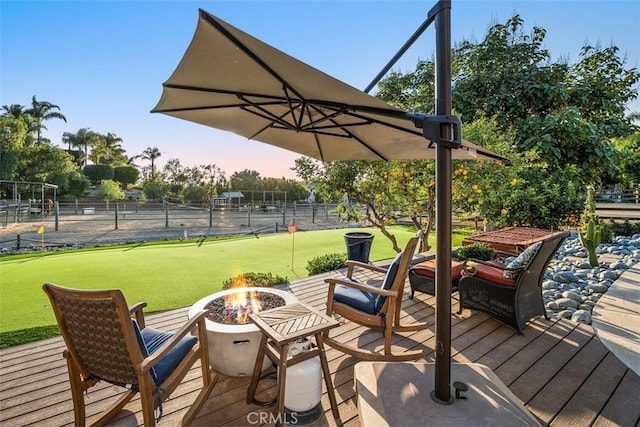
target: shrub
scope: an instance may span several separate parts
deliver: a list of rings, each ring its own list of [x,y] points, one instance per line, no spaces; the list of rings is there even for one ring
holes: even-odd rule
[[[110,180],[103,180],[97,190],[96,195],[100,200],[110,201],[121,200],[125,198],[125,195],[117,182]]]
[[[186,201],[196,203],[202,203],[207,201],[209,197],[208,196],[208,188],[204,186],[190,186],[185,188],[182,195]]]
[[[166,188],[165,184],[159,181],[147,181],[143,187],[143,193],[147,200],[161,200],[166,193]]]
[[[132,165],[122,165],[114,167],[114,181],[119,182],[125,188],[132,184],[136,183],[140,174],[138,168]]]
[[[472,258],[486,261],[494,259],[496,255],[496,251],[492,247],[486,243],[477,242],[467,246],[463,246],[457,249],[456,254],[457,258],[462,261],[463,260],[471,259]]]
[[[230,278],[224,281],[222,289],[224,290],[237,287],[269,287],[278,284],[284,284],[289,282],[288,278],[276,275],[275,276],[271,273],[260,273],[248,272]]]
[[[92,182],[90,183],[96,184],[104,180],[114,180],[114,168],[109,165],[96,164],[98,165],[88,165],[84,167],[82,171],[85,176]]]
[[[315,257],[308,261],[306,269],[310,275],[313,275],[331,271],[344,267],[345,267],[346,263],[347,257],[346,253],[331,253]]]
[[[640,233],[640,222],[634,223],[630,223],[628,219],[625,219],[622,223],[611,220],[606,225],[611,229],[612,235],[619,236],[632,236]]]

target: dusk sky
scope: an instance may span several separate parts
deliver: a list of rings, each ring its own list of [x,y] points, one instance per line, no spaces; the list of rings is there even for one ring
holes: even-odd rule
[[[163,83],[177,66],[194,33],[200,8],[302,61],[359,89],[364,89],[425,19],[435,1],[304,1],[0,1],[0,105],[20,104],[30,107],[32,97],[59,105],[68,122],[53,120],[45,122],[44,136],[62,147],[61,134],[87,128],[104,134],[111,132],[121,137],[128,156],[139,154],[148,147],[158,147],[162,153],[160,165],[172,158],[179,158],[185,166],[214,163],[229,175],[243,169],[255,169],[264,177],[295,177],[291,169],[298,154],[189,122],[150,112],[159,99]],[[452,0],[452,40],[454,44],[466,39],[480,41],[491,25],[504,22],[516,12],[523,18],[528,33],[534,25],[547,29],[545,47],[550,50],[553,61],[564,58],[573,64],[579,60],[579,51],[584,44],[616,45],[627,60],[627,68],[640,66],[640,2],[636,0],[619,1],[583,0],[579,1],[507,0],[500,1]],[[431,59],[435,49],[433,25],[418,40],[392,70],[411,72],[419,59]],[[640,102],[636,101],[628,108],[640,112]]]

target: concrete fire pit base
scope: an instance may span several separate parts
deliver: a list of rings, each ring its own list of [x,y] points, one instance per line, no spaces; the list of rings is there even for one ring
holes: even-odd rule
[[[211,367],[218,372],[227,376],[238,377],[251,376],[257,355],[262,335],[259,329],[251,323],[241,325],[217,323],[207,319],[206,324]],[[190,309],[188,315],[192,319],[199,311],[206,310],[205,306],[215,299],[239,292],[256,292],[271,293],[283,298],[286,305],[298,302],[297,298],[291,293],[277,289],[260,287],[249,287],[226,290],[209,295],[196,302]],[[272,365],[269,358],[265,358],[262,367],[263,371]]]

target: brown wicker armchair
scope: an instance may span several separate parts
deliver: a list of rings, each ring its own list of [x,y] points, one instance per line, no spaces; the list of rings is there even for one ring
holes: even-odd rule
[[[465,261],[463,274],[458,284],[460,303],[458,313],[467,308],[481,311],[489,314],[521,333],[526,324],[532,317],[542,315],[548,318],[543,302],[541,285],[545,271],[552,258],[562,243],[568,236],[570,232],[559,232],[529,247],[532,257],[519,266],[510,266],[491,261],[469,260]]]
[[[130,387],[130,391],[122,396],[108,409],[94,421],[95,425],[102,425],[112,418],[139,392],[141,397],[144,426],[154,426],[156,421],[155,410],[158,409],[161,417],[162,403],[184,378],[194,363],[201,359],[203,387],[192,405],[184,416],[180,425],[188,425],[209,395],[218,378],[210,369],[204,311],[189,321],[175,334],[160,331],[150,327],[146,327],[142,310],[147,303],[140,303],[129,309],[120,290],[89,291],[68,289],[47,283],[43,287],[50,300],[59,326],[67,347],[63,354],[66,359],[71,386],[76,426],[85,426],[85,405],[83,393],[102,380],[119,386]],[[194,330],[198,331],[195,337],[189,334]],[[135,314],[135,321],[130,317]]]

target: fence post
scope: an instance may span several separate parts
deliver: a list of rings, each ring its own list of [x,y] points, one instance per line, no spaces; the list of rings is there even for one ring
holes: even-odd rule
[[[284,209],[283,208],[282,215],[282,224],[283,228],[286,224],[285,225],[286,220],[285,217],[286,213]]]
[[[57,231],[59,230],[59,203],[60,202],[56,201],[54,207],[54,213],[55,223],[54,230]]]
[[[214,225],[212,225],[213,221],[213,206],[211,202],[209,204],[209,226],[210,228]]]
[[[168,203],[165,201],[163,201],[163,202],[165,209],[165,228],[169,228],[169,216]]]
[[[17,234],[16,243],[16,249],[19,250],[21,246],[21,238],[20,234]]]
[[[79,211],[78,200],[76,197],[75,202],[75,215],[78,215]]]
[[[276,221],[275,226],[275,231],[277,235],[278,232],[278,224]]]
[[[251,225],[251,215],[252,205],[249,205],[248,212],[248,220],[247,218],[248,222],[248,227],[252,226]]]
[[[115,204],[115,229],[118,230],[118,223],[119,205],[117,201]]]
[[[314,203],[313,202],[311,206],[312,210],[312,223],[315,224],[316,207],[316,204]]]

